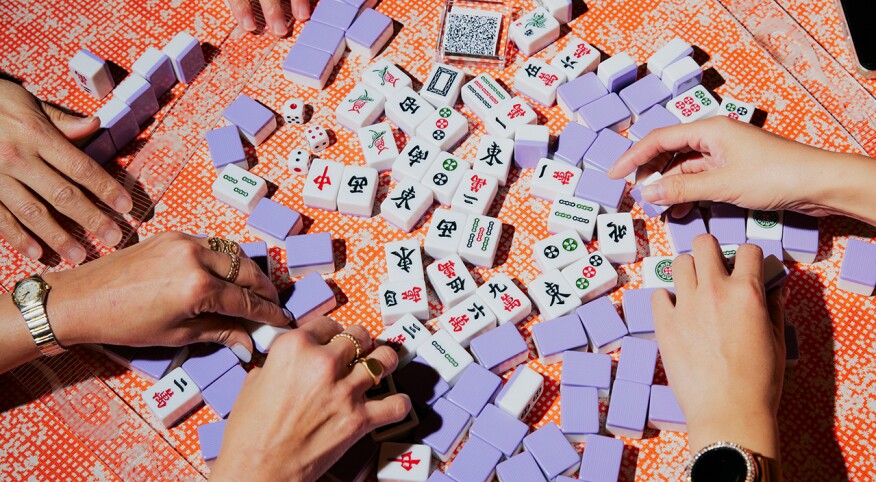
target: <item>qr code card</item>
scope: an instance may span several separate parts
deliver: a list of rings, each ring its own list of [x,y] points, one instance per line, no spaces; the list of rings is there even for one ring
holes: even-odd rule
[[[445,23],[443,48],[445,55],[454,55],[478,57],[492,57],[496,55],[503,17],[501,13],[497,12],[467,8],[454,7],[450,12]]]

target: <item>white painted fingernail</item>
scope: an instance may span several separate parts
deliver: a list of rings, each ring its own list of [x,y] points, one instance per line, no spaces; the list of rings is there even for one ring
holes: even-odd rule
[[[291,321],[294,321],[294,317],[290,310],[284,308],[283,311],[284,315]]]
[[[243,345],[238,343],[231,347],[232,352],[244,363],[248,363],[251,361],[252,355],[250,351]]]

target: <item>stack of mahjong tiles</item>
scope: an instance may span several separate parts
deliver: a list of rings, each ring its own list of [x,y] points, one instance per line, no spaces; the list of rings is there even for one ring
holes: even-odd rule
[[[132,73],[116,86],[107,62],[86,49],[79,50],[69,62],[71,75],[79,87],[96,98],[102,99],[112,92],[113,96],[95,114],[100,120],[100,129],[85,141],[81,149],[101,165],[107,163],[120,151],[133,141],[159,110],[159,100],[177,81],[189,84],[206,64],[199,41],[186,32],[179,32],[161,51],[150,46],[132,66]]]
[[[338,64],[347,46],[352,53],[369,59],[373,58],[382,50],[393,34],[393,23],[392,19],[368,7],[365,0],[325,0],[318,3],[309,21],[305,24],[282,64],[282,68],[287,79],[301,86],[318,89],[324,88],[334,68]]]

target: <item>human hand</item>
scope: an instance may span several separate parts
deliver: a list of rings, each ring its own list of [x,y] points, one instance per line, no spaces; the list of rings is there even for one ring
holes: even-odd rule
[[[265,20],[266,30],[278,37],[285,36],[288,32],[288,27],[281,2],[290,1],[292,14],[295,20],[300,21],[307,20],[310,16],[310,0],[259,0]],[[238,24],[245,30],[251,32],[257,29],[255,18],[249,0],[228,0],[229,7]]]
[[[314,481],[325,472],[359,439],[375,428],[402,420],[412,407],[406,394],[395,394],[381,400],[366,401],[364,393],[373,386],[372,378],[360,362],[349,366],[355,354],[351,341],[340,337],[331,339],[343,330],[339,324],[325,317],[321,317],[299,328],[281,335],[274,343],[263,367],[254,369],[249,373],[226,426],[221,452],[212,470],[212,480]],[[380,346],[368,356],[382,363],[384,378],[394,371],[398,361],[395,352],[389,346]],[[356,338],[364,353],[370,349],[372,342],[368,331],[354,324],[344,331]]]
[[[654,171],[660,171],[666,164],[665,154],[679,153],[675,161],[664,174],[662,179],[641,189],[644,201],[660,205],[675,205],[672,214],[676,217],[682,217],[690,211],[693,202],[702,200],[731,203],[744,208],[763,210],[793,210],[817,216],[841,213],[835,203],[830,203],[832,196],[825,195],[825,182],[836,175],[837,165],[830,156],[844,156],[822,150],[783,138],[746,123],[719,116],[704,120],[657,129],[638,142],[618,160],[608,174],[612,178],[621,179],[643,165],[640,179]]]
[[[742,244],[737,251],[733,273],[728,275],[717,240],[710,235],[701,235],[693,240],[693,255],[682,254],[672,262],[676,293],[674,301],[668,290],[658,290],[651,296],[656,335],[668,381],[687,420],[689,447],[692,453],[717,440],[734,442],[775,460],[780,456],[776,416],[781,395],[785,364],[784,327],[784,306],[788,292],[786,287],[765,294],[763,282],[763,253],[757,245]]]
[[[157,235],[131,247],[115,252],[74,269],[47,274],[43,277],[51,287],[47,302],[48,314],[58,341],[65,346],[84,343],[95,343],[134,346],[179,346],[200,342],[213,342],[228,345],[243,361],[248,361],[253,349],[251,338],[236,318],[242,318],[275,326],[287,326],[291,321],[291,315],[278,305],[278,292],[255,263],[241,252],[239,274],[234,284],[224,280],[230,270],[231,260],[228,254],[209,250],[208,240],[171,232]]]
[[[5,101],[0,104],[0,236],[16,249],[32,259],[39,259],[44,251],[35,238],[41,239],[51,248],[68,261],[77,264],[85,260],[87,252],[57,221],[48,210],[49,205],[93,234],[103,243],[110,246],[116,245],[122,238],[122,230],[81,191],[80,185],[121,214],[132,209],[132,199],[128,192],[92,159],[69,142],[82,139],[95,132],[100,124],[97,118],[78,118],[67,114],[37,99],[23,88],[12,82],[0,80],[0,97]]]

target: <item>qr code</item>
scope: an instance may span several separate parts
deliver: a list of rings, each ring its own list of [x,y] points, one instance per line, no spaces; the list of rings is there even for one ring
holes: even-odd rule
[[[451,12],[445,27],[444,42],[444,50],[446,54],[478,56],[495,56],[501,23],[501,15],[495,12],[480,12],[467,9],[463,12]]]

